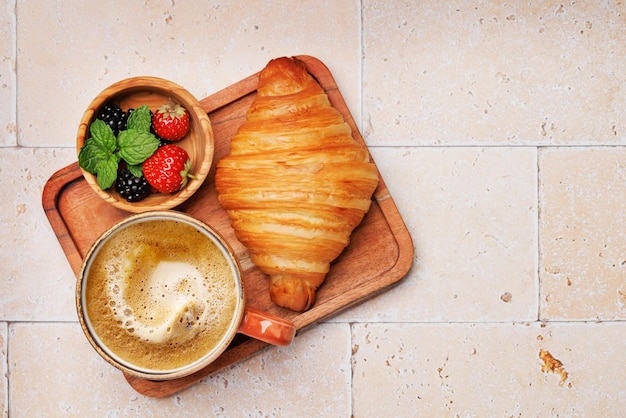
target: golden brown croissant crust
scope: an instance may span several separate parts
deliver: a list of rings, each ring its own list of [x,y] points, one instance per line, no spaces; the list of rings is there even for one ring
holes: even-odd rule
[[[270,296],[276,304],[298,311],[309,309],[315,299],[315,292],[325,279],[331,263],[348,244],[352,231],[361,221],[371,204],[371,197],[378,183],[378,173],[366,150],[355,141],[340,112],[332,107],[324,90],[307,71],[304,63],[296,58],[283,57],[270,61],[260,74],[257,95],[246,115],[246,120],[231,140],[231,153],[218,162],[215,181],[220,203],[228,213],[237,238],[248,249],[252,262],[270,278]]]

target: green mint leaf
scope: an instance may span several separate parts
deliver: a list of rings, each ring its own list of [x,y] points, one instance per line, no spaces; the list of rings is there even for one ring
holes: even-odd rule
[[[100,119],[95,119],[92,123],[90,127],[90,131],[92,139],[99,145],[102,149],[111,153],[116,150],[117,144],[115,136],[110,126]]]
[[[131,129],[135,130],[139,132],[150,132],[151,122],[151,117],[149,108],[146,104],[136,109],[129,115],[127,123],[127,129]]]
[[[103,149],[93,138],[88,138],[85,142],[79,153],[78,158],[78,162],[80,167],[93,174],[96,174],[96,168],[99,161],[106,158],[108,152]]]
[[[117,146],[116,139],[110,126],[100,119],[97,119],[92,122],[89,129],[91,137],[86,140],[79,153],[78,159],[80,167],[93,174],[97,174],[97,166],[100,161],[107,159],[116,150]]]
[[[119,160],[115,155],[112,154],[107,158],[99,161],[96,168],[97,172],[97,182],[99,187],[103,190],[105,190],[111,187],[115,181],[117,177],[118,164]]]
[[[137,165],[141,163],[155,152],[159,145],[159,140],[152,134],[148,132],[139,132],[133,129],[128,129],[121,132],[118,136],[119,156],[123,159],[130,165]]]
[[[127,165],[128,170],[130,171],[132,175],[138,178],[142,176],[143,176],[142,165],[140,164],[138,165]]]

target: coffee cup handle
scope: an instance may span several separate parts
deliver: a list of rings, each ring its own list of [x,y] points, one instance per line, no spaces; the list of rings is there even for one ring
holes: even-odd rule
[[[239,329],[239,332],[248,336],[265,342],[271,344],[281,346],[287,346],[291,344],[295,335],[296,331],[295,325],[291,322],[284,319],[250,307],[246,306],[242,322]]]

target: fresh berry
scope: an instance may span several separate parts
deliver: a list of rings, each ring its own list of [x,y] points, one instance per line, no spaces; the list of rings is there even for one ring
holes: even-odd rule
[[[115,136],[119,135],[119,132],[126,129],[128,114],[115,104],[110,103],[103,106],[98,115],[97,118],[102,120],[111,127]]]
[[[151,191],[150,186],[144,176],[136,177],[127,169],[122,169],[117,177],[115,184],[116,191],[129,202],[136,202],[140,201],[149,195]]]
[[[161,106],[153,113],[152,120],[152,128],[157,136],[168,141],[177,141],[183,138],[187,133],[189,131],[190,125],[189,113],[185,108],[178,104],[170,101],[170,102]]]
[[[189,172],[191,164],[188,154],[183,148],[173,144],[167,144],[157,149],[154,154],[146,159],[143,164],[143,172],[146,179],[153,188],[162,193],[173,193],[183,188],[187,183],[189,178],[195,178]]]
[[[150,127],[150,131],[159,141],[159,147],[163,146],[167,144],[172,143],[172,141],[168,141],[159,136],[155,131],[152,121],[152,119],[154,116],[154,112],[150,110],[150,122],[151,120]]]

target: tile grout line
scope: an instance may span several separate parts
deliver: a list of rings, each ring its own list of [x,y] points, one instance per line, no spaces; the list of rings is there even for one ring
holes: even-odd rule
[[[541,288],[542,280],[541,267],[542,257],[541,234],[541,224],[543,215],[542,211],[543,203],[542,199],[541,174],[541,158],[542,150],[547,146],[538,146],[537,149],[537,191],[537,278],[538,294],[537,317],[539,321],[542,321],[542,286]],[[554,322],[545,320],[544,322]]]
[[[13,104],[13,108],[15,120],[15,132],[14,145],[17,147],[21,147],[21,143],[20,138],[21,138],[19,126],[20,126],[19,119],[18,105],[20,86],[18,75],[18,68],[19,64],[18,53],[19,49],[18,40],[18,23],[17,19],[18,11],[18,1],[16,0],[13,4],[14,33],[13,46],[12,44],[14,60],[13,71],[13,75],[15,87],[15,95]]]
[[[363,0],[358,0],[359,24],[359,65],[359,101],[360,105],[359,114],[359,120],[358,127],[360,125],[361,135],[365,134],[363,125],[365,118],[364,116],[365,108],[364,92],[365,62],[363,58],[365,53],[365,46],[363,41],[364,23]],[[349,394],[349,411],[350,417],[354,416],[355,395],[354,386],[355,364],[353,348],[355,343],[354,340],[353,324],[351,322],[347,322],[349,332],[348,355],[350,377]],[[363,138],[364,142],[366,140],[364,136]]]
[[[5,345],[5,373],[4,373],[6,385],[5,396],[4,395],[5,407],[3,413],[6,412],[7,416],[10,416],[10,380],[10,376],[9,347],[9,343],[10,335],[9,330],[10,326],[10,322],[4,321],[4,326],[6,338]]]
[[[461,321],[457,320],[451,321],[383,321],[379,322],[367,321],[351,321],[339,322],[335,321],[319,322],[317,324],[350,324],[350,326],[359,325],[398,325],[443,326],[448,325],[452,326],[461,325],[473,326],[486,325],[524,325],[526,326],[536,324],[574,324],[578,325],[595,324],[597,325],[609,323],[626,324],[626,320],[622,319],[611,319],[601,320],[594,318],[590,318],[584,319],[577,319],[529,320],[475,321]]]
[[[18,108],[19,92],[18,67],[18,31],[17,12],[18,2],[14,0],[12,14],[13,22],[13,30],[12,51],[14,60],[12,73],[14,86],[13,112],[15,127],[15,136],[13,146],[8,148],[21,148],[20,137]],[[8,320],[2,320],[0,323],[4,324],[5,337],[5,367],[4,376],[6,384],[5,397],[4,395],[5,407],[3,412],[8,418],[11,414],[10,401],[10,390],[11,386],[10,377],[11,372],[9,359],[10,333],[9,329],[12,322]]]
[[[539,158],[540,148],[538,145],[535,149],[535,164],[536,168],[535,173],[535,190],[536,196],[535,200],[536,204],[535,235],[536,242],[535,253],[535,283],[537,295],[536,318],[539,322],[541,319],[541,284],[540,275],[541,255],[540,232],[541,209],[542,207],[540,183],[540,165]]]

